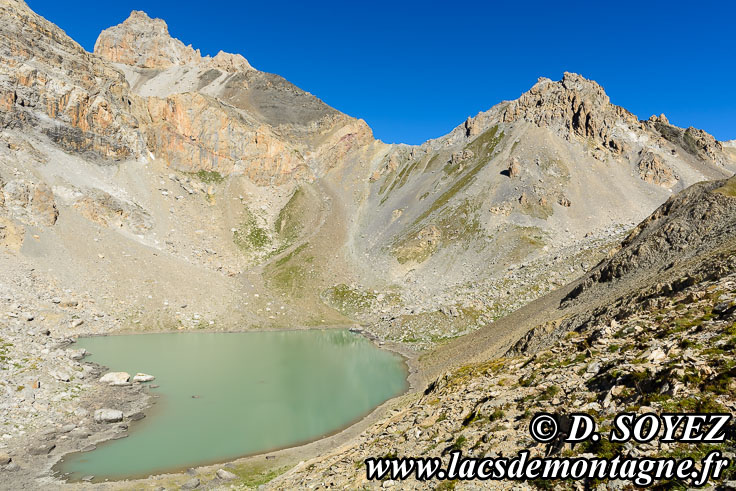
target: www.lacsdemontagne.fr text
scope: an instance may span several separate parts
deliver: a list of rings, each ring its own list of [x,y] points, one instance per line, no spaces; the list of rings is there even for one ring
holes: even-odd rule
[[[566,458],[538,457],[530,458],[528,450],[520,451],[515,457],[479,458],[463,457],[461,450],[451,451],[449,464],[445,468],[441,459],[436,457],[424,458],[369,458],[365,460],[367,480],[380,480],[384,479],[405,480],[413,477],[420,481],[435,479],[442,480],[510,480],[522,481],[540,479],[548,480],[563,479],[620,479],[632,482],[638,486],[647,486],[658,480],[674,479],[697,486],[703,486],[711,477],[717,479],[730,464],[729,459],[723,457],[719,451],[712,451],[698,463],[691,458],[615,457],[610,459],[594,457],[586,458],[582,457]]]

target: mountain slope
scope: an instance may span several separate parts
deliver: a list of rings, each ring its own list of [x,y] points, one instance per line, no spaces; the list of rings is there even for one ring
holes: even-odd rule
[[[701,180],[730,176],[735,168],[719,142],[692,129],[682,130],[668,125],[664,117],[642,122],[620,107],[612,105],[599,85],[574,74],[566,74],[559,83],[543,79],[516,101],[502,103],[466,122],[446,136],[417,147],[396,146],[389,149],[369,178],[370,184],[355,214],[359,217],[352,229],[351,255],[366,276],[389,281],[405,291],[405,307],[392,315],[394,321],[382,323],[384,334],[402,336],[411,320],[397,321],[397,315],[412,316],[412,311],[424,314],[452,307],[476,311],[485,321],[501,315],[569,281],[600,259],[600,251],[675,192]],[[675,139],[671,134],[697,135]],[[416,331],[404,337],[416,337]]]
[[[610,430],[613,416],[622,411],[639,413],[687,412],[728,413],[736,408],[733,389],[736,384],[732,357],[736,301],[736,178],[694,185],[670,199],[637,227],[616,252],[586,275],[560,305],[547,305],[543,320],[502,357],[490,350],[482,336],[490,327],[461,339],[465,356],[454,356],[454,369],[439,375],[424,391],[395,402],[391,412],[343,446],[297,465],[268,485],[273,489],[291,489],[295,487],[376,487],[399,483],[391,481],[366,481],[364,459],[383,456],[441,458],[446,467],[450,450],[462,449],[464,457],[514,457],[518,451],[528,450],[531,457],[558,456],[635,457],[669,457],[701,459],[712,450],[731,452],[731,444],[657,443],[612,444],[605,436],[598,442],[588,442],[571,447],[533,442],[528,429],[531,416],[538,412],[565,414],[582,411],[595,417],[603,436]],[[551,483],[499,481],[498,489],[545,488]],[[432,489],[437,483],[410,478],[399,485],[413,489]],[[585,485],[617,490],[625,481],[581,482]],[[725,484],[734,477],[731,468],[709,485]],[[666,480],[655,484],[666,487],[689,485],[676,480]],[[516,337],[522,334],[530,324],[517,326]],[[554,293],[551,304],[559,301],[560,294]],[[454,481],[454,486],[467,487],[462,481]],[[558,482],[563,490],[574,485]]]

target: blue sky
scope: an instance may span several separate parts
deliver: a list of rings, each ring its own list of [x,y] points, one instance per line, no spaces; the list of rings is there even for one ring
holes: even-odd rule
[[[736,139],[736,2],[644,2],[556,2],[542,1],[510,2],[409,2],[393,1],[347,2],[187,1],[91,0],[27,0],[32,9],[58,25],[90,52],[100,30],[123,21],[134,8],[166,20],[172,35],[210,55],[221,50],[243,54],[255,68],[279,74],[345,113],[367,120],[376,137],[388,142],[418,143],[447,133],[467,118],[503,100],[515,99],[543,76],[558,80],[564,71],[573,71],[600,82],[613,102],[644,118],[664,112],[673,124],[703,128],[721,140]]]

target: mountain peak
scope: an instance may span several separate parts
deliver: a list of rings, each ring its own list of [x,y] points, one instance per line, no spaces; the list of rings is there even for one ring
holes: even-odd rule
[[[173,37],[169,34],[168,26],[164,20],[150,17],[145,11],[133,10],[128,18],[122,23],[102,31],[95,44],[94,52],[109,61],[144,68],[163,69],[180,65],[209,65],[229,72],[244,71],[252,68],[245,58],[240,55],[221,52],[213,58],[208,56],[202,57],[201,52]]]
[[[543,77],[539,79],[535,85],[518,99],[509,103],[503,115],[503,121],[508,122],[523,120],[552,129],[565,136],[573,134],[594,139],[604,147],[612,149],[617,153],[623,150],[620,142],[613,138],[614,127],[620,122],[631,127],[639,125],[636,117],[621,107],[613,105],[604,90],[599,84],[576,73],[565,72],[561,80],[555,81]]]

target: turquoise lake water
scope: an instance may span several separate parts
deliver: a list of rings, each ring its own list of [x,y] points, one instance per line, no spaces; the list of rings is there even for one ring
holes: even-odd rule
[[[149,391],[161,395],[144,420],[131,423],[129,437],[101,444],[94,451],[68,455],[58,468],[72,480],[91,475],[97,480],[138,477],[210,463],[222,462],[244,456],[303,443],[336,431],[357,420],[385,401],[403,392],[407,388],[405,363],[400,356],[378,348],[362,336],[347,331],[334,329],[232,333],[196,333],[150,334],[80,338],[76,344],[92,353],[87,359],[106,366],[113,371],[142,372],[154,375],[157,388]]]

